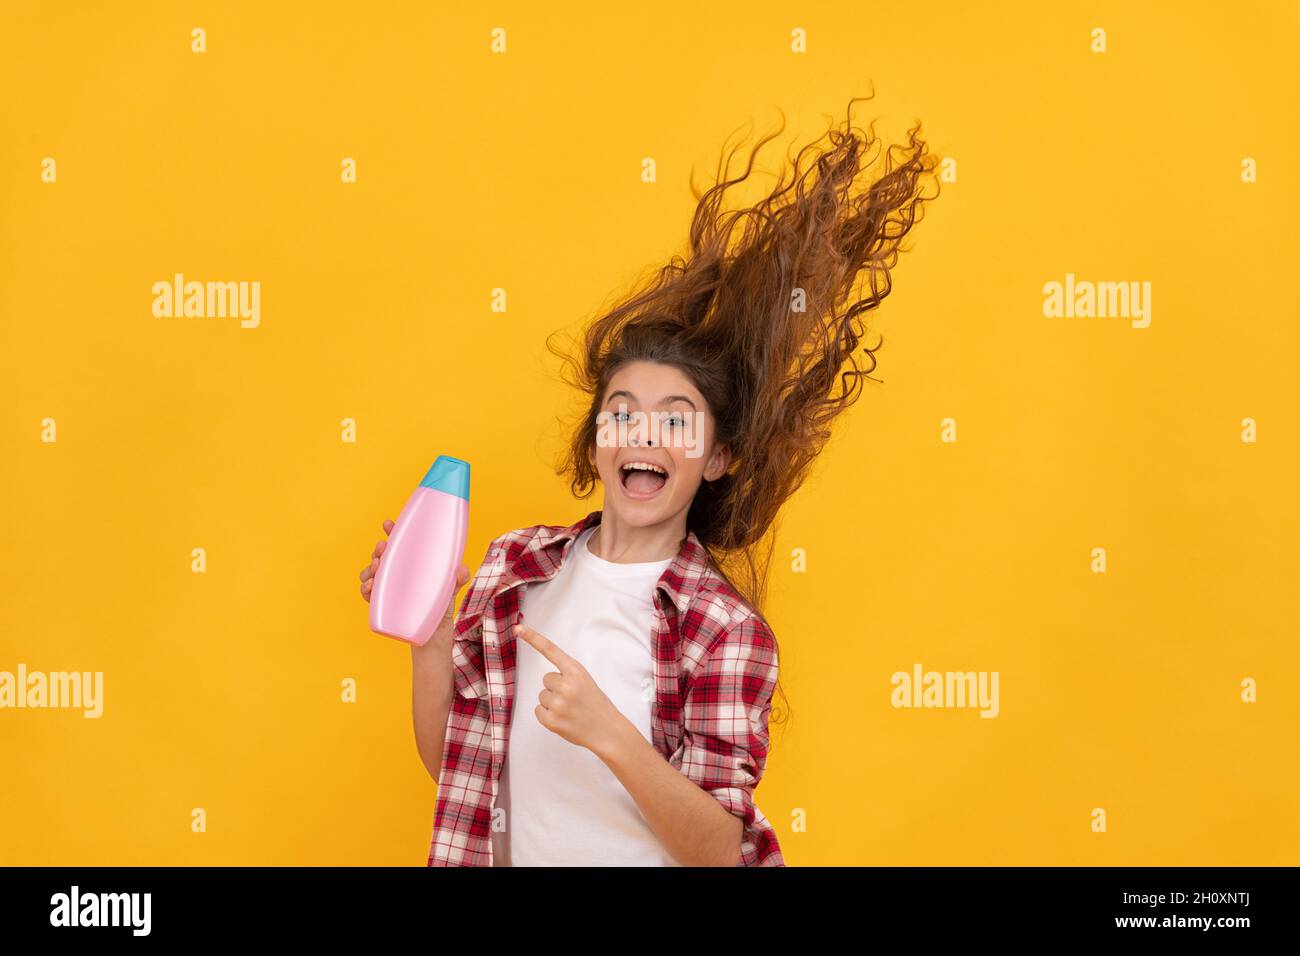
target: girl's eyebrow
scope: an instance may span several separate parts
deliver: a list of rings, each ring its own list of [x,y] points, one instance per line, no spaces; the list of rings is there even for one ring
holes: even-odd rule
[[[664,405],[670,404],[673,401],[683,401],[691,405],[692,409],[697,409],[696,405],[689,397],[682,395],[670,395],[664,397],[659,404]],[[633,401],[637,401],[636,397],[629,391],[621,389],[611,393],[607,398],[606,405],[617,396],[625,396],[629,398]]]

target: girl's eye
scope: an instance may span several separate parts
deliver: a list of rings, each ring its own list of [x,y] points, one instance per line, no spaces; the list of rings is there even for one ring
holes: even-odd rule
[[[630,416],[630,413],[626,411],[618,411],[614,413],[614,421],[620,422],[628,420],[623,416]]]
[[[662,420],[664,424],[670,427],[682,427],[685,423],[683,418],[678,413],[674,413],[667,416]]]

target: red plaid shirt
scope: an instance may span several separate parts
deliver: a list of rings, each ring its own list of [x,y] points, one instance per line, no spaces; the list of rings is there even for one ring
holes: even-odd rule
[[[678,554],[659,580],[654,597],[657,625],[653,640],[656,698],[651,718],[653,746],[668,762],[744,821],[739,866],[785,866],[775,831],[755,804],[753,793],[764,772],[768,742],[768,720],[778,664],[772,632],[718,573],[694,533],[689,533]],[[516,645],[509,628],[521,605],[522,584],[549,580],[559,571],[579,533],[600,522],[601,511],[594,511],[571,527],[540,525],[509,532],[493,540],[464,598],[456,620],[453,650],[454,686],[437,794],[428,866],[492,866],[492,811],[504,763],[514,702]],[[563,647],[564,635],[547,635]]]

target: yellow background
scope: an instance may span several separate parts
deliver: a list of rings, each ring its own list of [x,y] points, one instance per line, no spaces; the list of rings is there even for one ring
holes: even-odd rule
[[[575,502],[551,468],[573,398],[543,344],[546,333],[580,323],[683,245],[694,199],[729,132],[790,125],[759,159],[770,173],[789,143],[817,137],[854,95],[878,94],[853,114],[895,142],[914,119],[959,172],[918,228],[874,327],[886,337],[876,376],[783,516],[771,603],[793,722],[777,734],[757,803],[776,826],[789,864],[1300,864],[1296,478],[1300,464],[1296,376],[1297,6],[1291,3],[690,4],[609,6],[172,3],[6,4],[0,26],[0,435],[3,439],[0,669],[104,670],[106,711],[98,721],[67,710],[0,710],[2,864],[425,864],[435,793],[412,742],[408,649],[369,631],[356,575],[437,453],[474,463],[468,563],[475,568],[490,537],[525,524],[573,522],[601,501]],[[1001,716],[890,707],[890,674],[923,667],[1001,673]],[[1088,280],[1152,282],[1152,323],[1042,317],[1042,285],[1069,272]],[[198,281],[260,280],[262,321],[153,318],[151,285],[178,272]],[[507,54],[489,52],[491,28],[507,29]],[[1108,573],[1089,571],[1094,546],[1108,550]],[[1258,184],[1241,182],[1242,158],[1258,160]],[[1108,52],[1090,52],[1092,27],[1107,29]],[[193,547],[207,549],[208,573],[191,573]],[[359,701],[340,702],[340,681],[356,678]],[[1258,444],[1239,440],[1245,417],[1259,422]],[[807,573],[791,573],[791,549],[807,549]],[[1246,677],[1259,681],[1258,704],[1239,700]],[[795,27],[808,31],[808,53],[789,52]],[[57,444],[39,441],[43,418],[57,420]],[[191,53],[191,28],[206,29],[207,53]],[[40,182],[42,158],[57,160],[57,183]],[[207,810],[207,833],[190,832],[194,807]],[[939,441],[945,417],[957,420],[958,442]],[[357,443],[340,441],[342,419],[357,420]],[[658,182],[640,181],[645,156],[657,160]],[[1107,810],[1108,832],[1091,832],[1094,807]],[[496,287],[508,290],[504,315],[489,308]],[[339,181],[349,155],[360,181]]]

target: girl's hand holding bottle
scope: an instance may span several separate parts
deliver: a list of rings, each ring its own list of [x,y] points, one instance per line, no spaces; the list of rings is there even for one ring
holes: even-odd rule
[[[412,653],[418,656],[422,650],[437,644],[444,651],[450,647],[453,635],[456,603],[455,596],[470,578],[469,568],[462,562],[457,569],[455,589],[442,620],[432,638],[422,646],[412,644]],[[363,599],[369,602],[375,574],[379,567],[380,559],[388,543],[385,539],[377,542],[369,564],[360,573],[361,583],[360,590]],[[390,534],[395,523],[391,520],[386,520],[382,523],[385,535]]]

